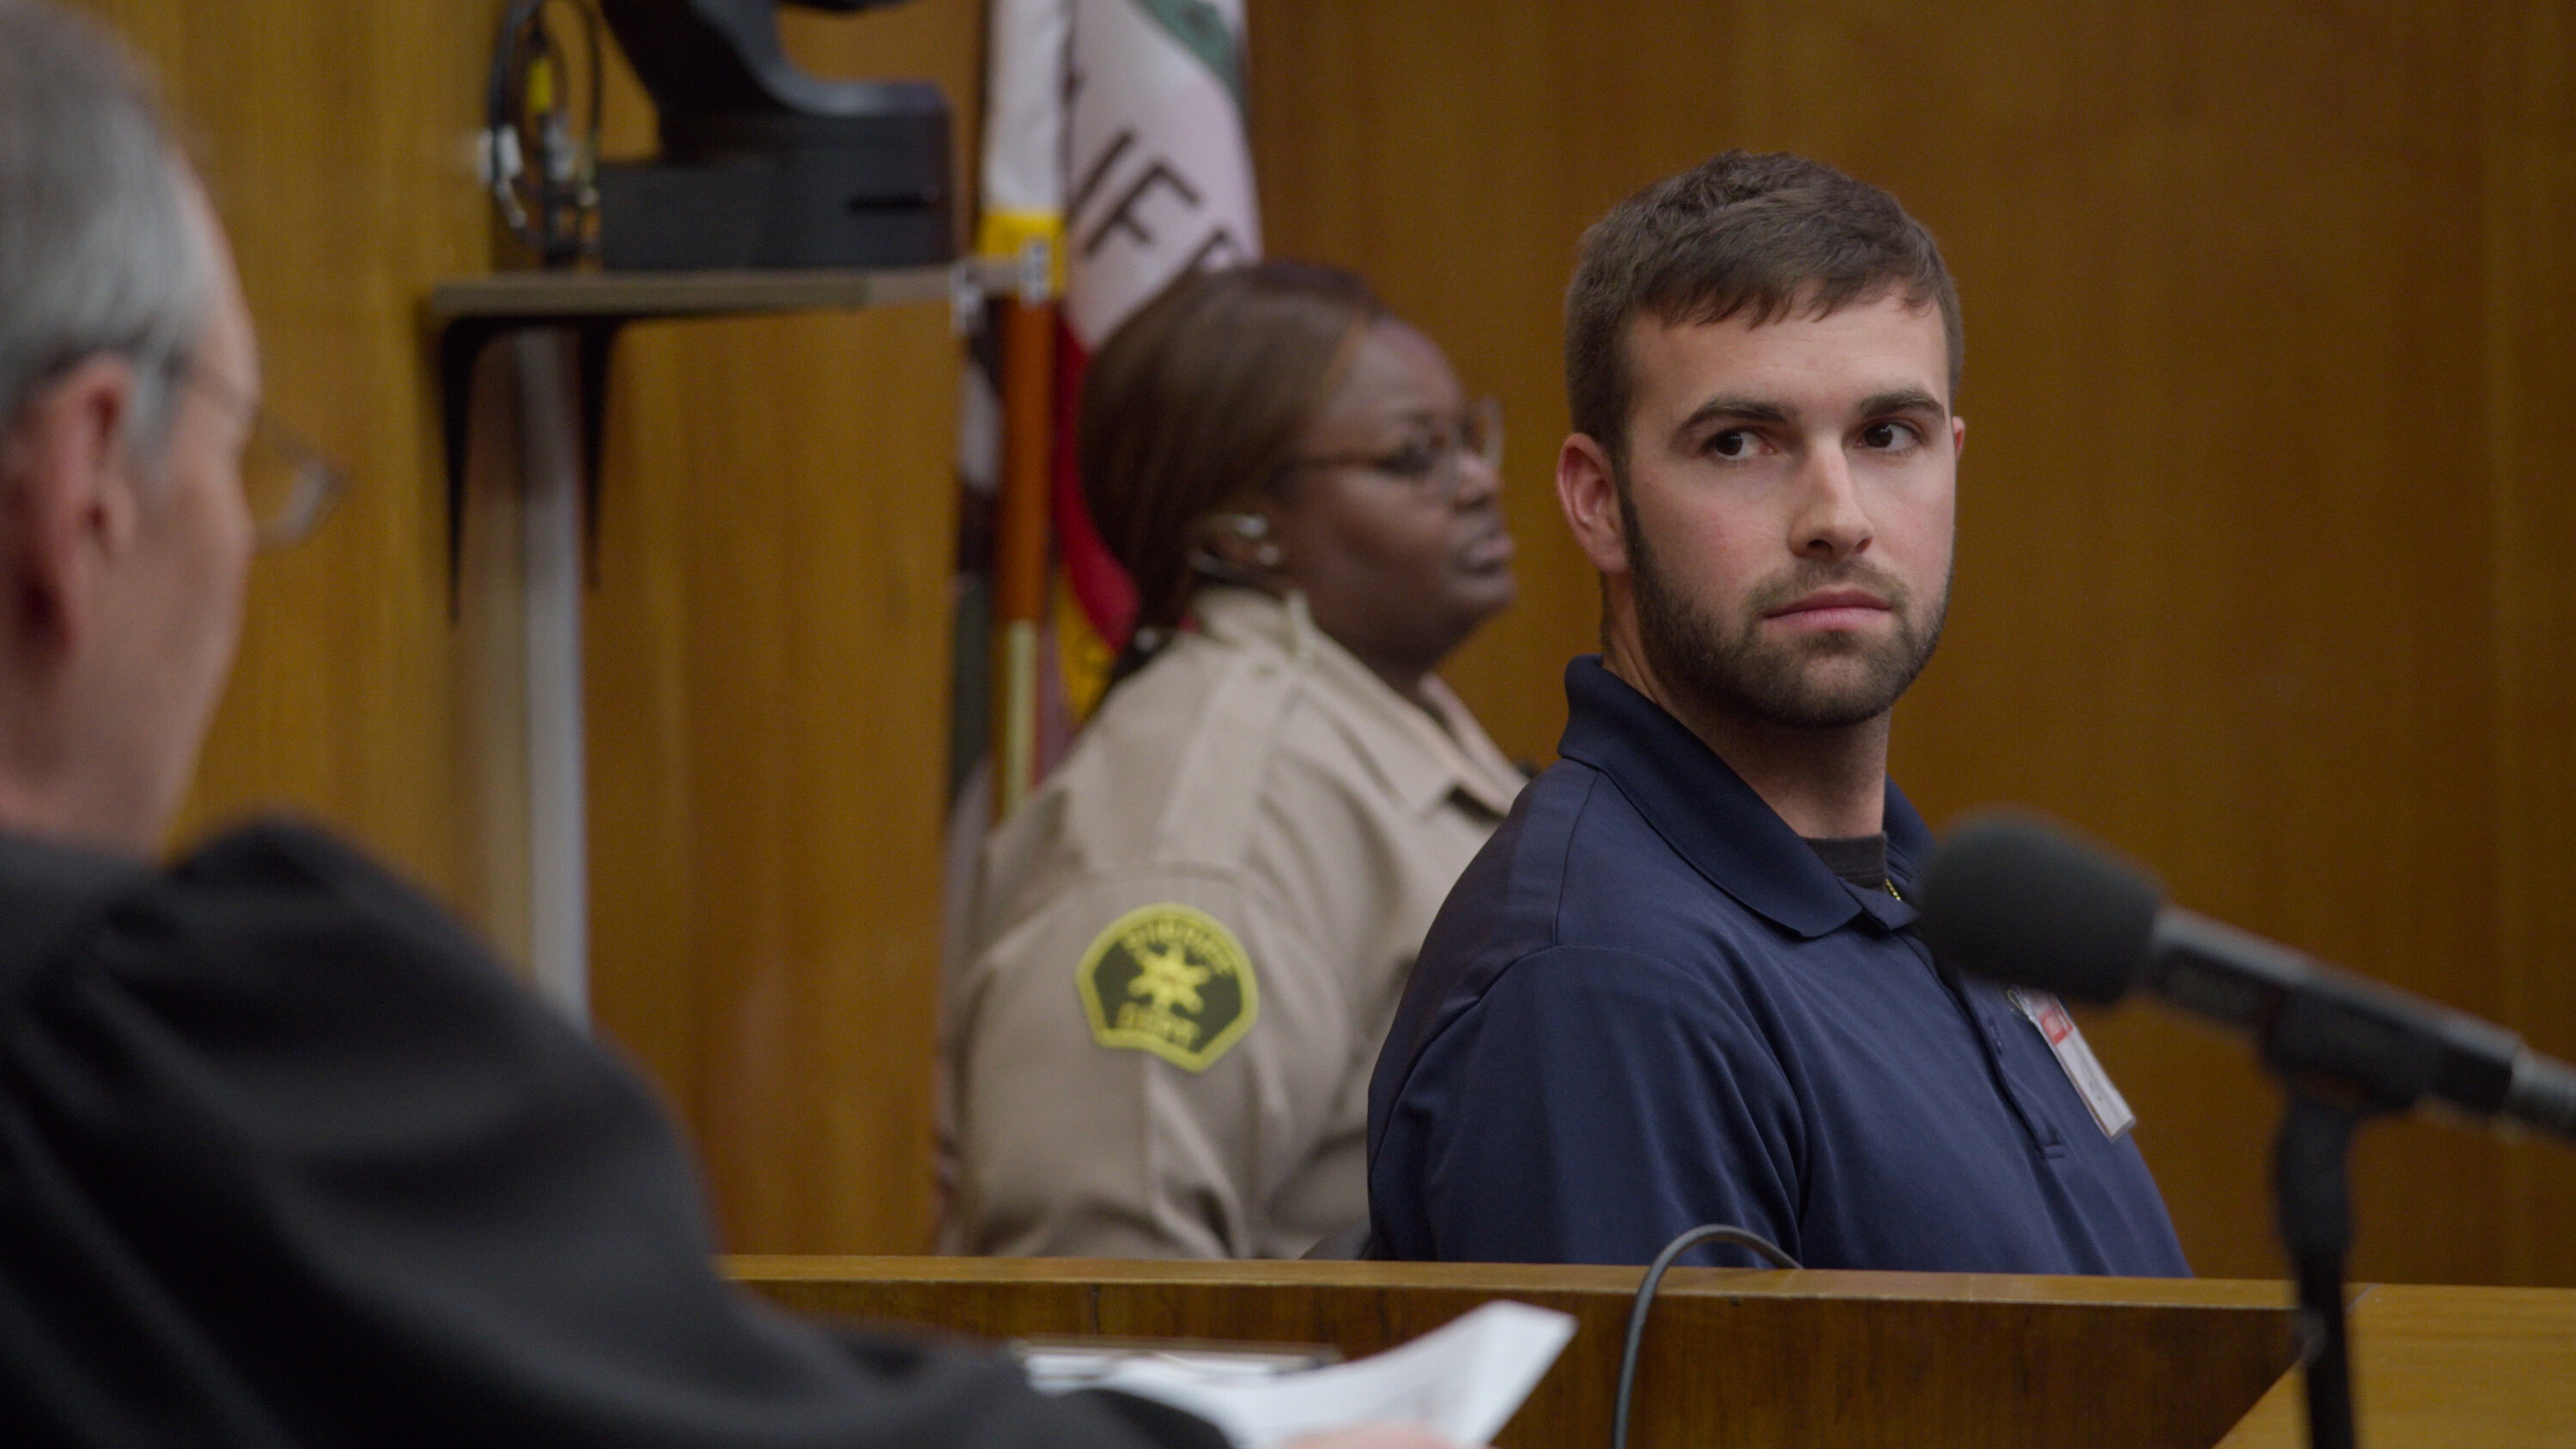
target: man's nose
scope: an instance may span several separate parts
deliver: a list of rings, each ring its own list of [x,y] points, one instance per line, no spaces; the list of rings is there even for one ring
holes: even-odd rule
[[[1848,458],[1840,446],[1829,446],[1812,451],[1801,470],[1800,507],[1792,521],[1791,548],[1798,556],[1836,562],[1864,552],[1873,537],[1873,530],[1858,493]]]

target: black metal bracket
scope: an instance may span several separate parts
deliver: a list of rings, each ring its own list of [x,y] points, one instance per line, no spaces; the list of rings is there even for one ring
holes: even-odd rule
[[[474,368],[488,345],[502,335],[535,328],[564,328],[575,332],[579,440],[586,549],[585,571],[596,585],[599,498],[609,364],[616,338],[631,318],[622,315],[540,314],[510,316],[469,315],[447,319],[439,329],[436,344],[447,507],[447,565],[451,622],[461,608],[461,580],[471,422],[471,391]]]

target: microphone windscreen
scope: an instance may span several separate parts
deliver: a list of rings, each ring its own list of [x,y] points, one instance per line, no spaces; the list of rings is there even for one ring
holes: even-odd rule
[[[2144,965],[2161,900],[2159,885],[2096,848],[2026,815],[1998,812],[1978,815],[1961,824],[1933,854],[1917,884],[1922,933],[1942,965],[2002,983],[2046,990],[2072,1000],[2096,1003],[2114,1002],[2129,990]]]

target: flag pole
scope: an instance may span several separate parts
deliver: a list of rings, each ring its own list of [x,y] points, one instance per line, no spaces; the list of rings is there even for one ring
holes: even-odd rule
[[[1042,232],[1021,240],[1017,293],[999,302],[1002,433],[1002,460],[997,498],[994,570],[999,728],[994,731],[997,818],[1011,814],[1024,802],[1034,783],[1037,743],[1039,629],[1045,610],[1050,561],[1051,466],[1054,450],[1056,316],[1054,238]]]

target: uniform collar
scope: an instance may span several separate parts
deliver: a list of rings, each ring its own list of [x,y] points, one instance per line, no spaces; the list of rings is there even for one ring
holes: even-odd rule
[[[1887,930],[1910,924],[1917,913],[1904,901],[1843,882],[1722,759],[1680,722],[1588,655],[1573,660],[1565,673],[1570,715],[1559,753],[1606,773],[1670,847],[1720,890],[1783,929],[1807,939],[1823,936],[1866,914]],[[1890,875],[1904,888],[1933,844],[1927,827],[1891,779],[1885,788]]]
[[[1297,665],[1395,799],[1412,815],[1426,814],[1454,793],[1463,794],[1497,816],[1507,813],[1523,778],[1486,736],[1461,701],[1437,678],[1426,681],[1426,695],[1443,720],[1438,724],[1397,693],[1353,655],[1313,625],[1302,609],[1260,590],[1211,585],[1198,591],[1191,608],[1201,633],[1220,645],[1274,648]]]

